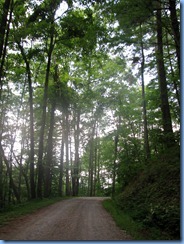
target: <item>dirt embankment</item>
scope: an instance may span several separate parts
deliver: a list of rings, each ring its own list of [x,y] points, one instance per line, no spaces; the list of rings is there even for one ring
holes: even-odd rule
[[[103,198],[92,198],[83,197],[79,198],[75,198],[62,201],[54,204],[50,206],[37,211],[34,213],[17,219],[13,221],[9,224],[5,226],[0,228],[0,240],[132,240],[130,236],[124,231],[119,229],[116,225],[111,216],[106,211],[102,206],[102,202]]]

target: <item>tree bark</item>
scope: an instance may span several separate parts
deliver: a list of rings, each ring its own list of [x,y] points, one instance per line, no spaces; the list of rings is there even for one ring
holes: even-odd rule
[[[180,90],[175,77],[176,76],[175,73],[172,62],[171,54],[169,46],[168,33],[166,33],[166,37],[167,49],[168,57],[171,70],[172,80],[174,89],[176,94],[176,98],[178,103],[178,113],[180,116]]]
[[[48,53],[48,59],[46,73],[44,89],[44,93],[42,111],[42,116],[41,125],[39,142],[38,159],[38,171],[37,190],[37,196],[38,198],[42,198],[42,194],[43,194],[42,190],[43,184],[43,159],[44,141],[44,136],[46,120],[46,110],[47,106],[48,90],[49,79],[51,63],[51,59],[52,53],[54,46],[54,38],[53,29],[50,31],[52,31],[51,35],[49,48]]]
[[[116,172],[117,164],[116,159],[117,161],[117,156],[118,148],[117,150],[119,138],[118,131],[117,132],[114,139],[114,155],[113,168],[113,172],[112,187],[112,196],[116,195],[115,194],[115,190],[116,176]]]
[[[2,153],[0,149],[0,207],[1,209],[4,205],[3,196],[3,162]],[[0,136],[0,145],[2,140],[1,138],[1,134]]]
[[[93,189],[94,177],[93,179],[94,175],[94,164],[93,166],[94,160],[94,141],[95,129],[96,123],[95,121],[92,127],[92,131],[90,137],[90,144],[89,159],[89,184],[88,182],[89,186],[88,196],[89,194],[89,196],[93,196]]]
[[[50,115],[50,124],[48,137],[47,148],[47,153],[45,169],[45,182],[44,193],[44,197],[49,197],[51,194],[52,176],[52,168],[53,162],[52,164],[53,158],[53,137],[54,127],[55,117],[54,112],[55,114],[56,103],[55,98],[52,104]]]
[[[21,42],[17,42],[18,45],[26,65],[26,71],[28,80],[29,94],[29,100],[30,118],[30,151],[29,155],[30,173],[30,187],[31,199],[35,199],[36,198],[35,183],[35,178],[34,159],[34,121],[33,102],[33,96],[32,79],[30,66],[30,62],[26,56],[25,52],[23,48],[20,43]]]
[[[169,4],[170,14],[172,29],[174,37],[175,45],[176,49],[176,53],[178,64],[178,68],[180,73],[180,35],[179,24],[177,16],[176,7],[176,0],[169,0]]]
[[[99,171],[98,164],[98,121],[97,123],[95,137],[94,153],[94,180],[93,191],[93,195],[96,196],[96,192],[98,192],[97,189],[98,178],[99,174],[98,169]]]
[[[74,132],[75,134],[75,154],[74,171],[74,177],[73,192],[73,196],[78,196],[79,186],[79,138],[80,130],[79,126],[80,120],[80,111],[77,111],[76,116],[76,123]]]
[[[2,84],[3,70],[5,60],[7,44],[8,43],[9,29],[10,24],[12,16],[11,0],[5,0],[3,6],[1,19],[0,26],[0,99],[1,101],[2,90],[3,82]],[[1,149],[0,152],[0,208],[3,207],[4,203],[3,196],[3,157]],[[0,145],[2,142],[2,130],[1,128],[0,135]],[[2,125],[2,112],[1,114],[0,123],[0,127],[3,128]],[[8,21],[8,13],[10,9],[10,16]]]
[[[157,9],[156,13],[156,17],[157,23],[156,21],[157,29],[157,51],[156,56],[157,62],[158,76],[160,92],[161,103],[162,119],[163,127],[165,136],[164,141],[166,146],[171,147],[174,143],[174,137],[172,127],[172,123],[171,119],[169,103],[168,98],[167,84],[164,63],[163,46],[163,42],[162,37],[163,39],[162,24],[161,6],[161,2],[160,4],[160,8]]]
[[[5,0],[3,6],[2,16],[0,26],[0,99],[1,97],[2,83],[2,79],[4,63],[6,54],[6,49],[8,40],[9,32],[9,28],[11,20],[12,14],[11,4],[11,0]],[[8,14],[10,9],[11,9],[10,13],[9,22],[8,19]]]
[[[66,196],[70,196],[70,189],[69,174],[69,119],[68,108],[66,109],[65,122],[65,147],[66,151],[65,149],[66,157],[66,172],[65,170],[66,174]]]
[[[45,197],[49,197],[51,194],[52,178],[53,154],[53,137],[55,118],[56,100],[57,95],[58,95],[57,91],[59,79],[58,71],[58,67],[59,66],[55,65],[55,70],[53,78],[54,80],[54,90],[55,94],[51,94],[51,102],[50,121],[49,132],[48,137],[47,148],[47,152],[45,170],[45,180],[44,195]]]
[[[144,143],[145,157],[146,162],[150,157],[150,151],[148,135],[148,131],[147,114],[146,103],[145,90],[144,73],[145,62],[144,49],[142,37],[142,28],[140,25],[141,31],[141,54],[142,58],[141,65],[141,73],[142,89],[142,96],[143,112],[144,129]]]
[[[64,196],[63,195],[63,168],[64,152],[64,137],[65,139],[64,132],[64,117],[63,115],[63,119],[62,134],[62,139],[61,146],[60,161],[59,176],[59,187],[58,192],[60,197]]]
[[[0,143],[0,152],[2,156],[4,162],[5,162],[7,169],[8,177],[9,175],[10,189],[9,189],[10,191],[12,187],[12,189],[14,194],[16,198],[17,202],[20,202],[20,197],[17,187],[14,182],[12,175],[12,166],[11,164],[6,157],[4,153],[4,151],[2,146]],[[10,192],[9,199],[10,201],[11,194]]]

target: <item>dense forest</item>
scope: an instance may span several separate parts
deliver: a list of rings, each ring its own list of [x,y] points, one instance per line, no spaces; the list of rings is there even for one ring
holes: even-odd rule
[[[33,199],[41,199],[59,196],[111,196],[119,208],[131,214],[132,218],[150,227],[155,226],[168,235],[170,239],[179,238],[180,234],[180,88],[180,6],[178,0],[119,0],[113,1],[73,0],[0,0],[0,144],[0,210],[4,211],[7,206]]]

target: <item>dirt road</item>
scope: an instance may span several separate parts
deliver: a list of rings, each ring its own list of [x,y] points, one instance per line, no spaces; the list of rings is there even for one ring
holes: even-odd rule
[[[5,226],[0,228],[0,240],[132,240],[130,236],[127,235],[125,231],[119,229],[116,225],[112,218],[106,211],[102,206],[102,202],[103,198],[90,198],[84,197],[82,198],[75,198],[62,201],[37,211],[34,213],[17,219],[13,221],[9,224]]]

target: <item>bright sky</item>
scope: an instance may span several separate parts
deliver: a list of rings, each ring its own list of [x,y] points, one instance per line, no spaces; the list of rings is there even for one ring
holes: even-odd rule
[[[64,3],[62,0],[62,4],[61,2],[60,6],[56,12],[56,18],[61,17],[63,14],[68,8],[68,4],[64,1]]]

